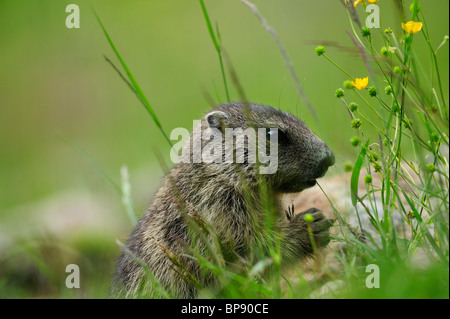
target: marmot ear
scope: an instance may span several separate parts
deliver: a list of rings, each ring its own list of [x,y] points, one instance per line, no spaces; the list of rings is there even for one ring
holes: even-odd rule
[[[228,117],[224,112],[219,111],[215,111],[208,113],[205,117],[210,128],[219,128],[223,126],[226,122],[228,118]]]

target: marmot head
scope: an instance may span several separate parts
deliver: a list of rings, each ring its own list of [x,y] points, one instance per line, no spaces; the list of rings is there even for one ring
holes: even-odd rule
[[[299,192],[316,184],[316,179],[324,176],[328,168],[334,164],[335,160],[332,150],[305,125],[301,120],[290,114],[283,112],[272,107],[255,104],[230,103],[221,105],[207,114],[202,121],[202,128],[208,128],[219,129],[224,135],[226,129],[242,129],[253,128],[258,139],[258,145],[260,145],[260,129],[264,129],[266,140],[265,154],[269,154],[270,144],[276,141],[277,147],[277,154],[271,154],[277,156],[277,166],[275,170],[262,176],[274,191],[282,193]],[[261,161],[257,165],[248,160],[248,144],[245,143],[245,159],[241,162],[247,173],[258,171],[254,169],[256,165],[264,166]],[[233,150],[237,153],[236,143]],[[223,156],[226,156],[224,147]],[[236,153],[233,160],[236,161]]]

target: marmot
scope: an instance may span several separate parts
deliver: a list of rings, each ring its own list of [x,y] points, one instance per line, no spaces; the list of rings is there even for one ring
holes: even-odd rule
[[[151,205],[139,221],[126,242],[126,247],[119,258],[112,286],[112,294],[116,297],[148,297],[161,297],[151,283],[156,279],[173,298],[194,298],[198,292],[197,288],[183,279],[169,256],[175,257],[190,274],[202,285],[208,285],[212,280],[193,258],[188,257],[192,238],[186,217],[194,212],[212,228],[221,242],[226,244],[240,259],[251,259],[255,250],[266,252],[273,243],[273,234],[267,234],[265,201],[270,193],[276,210],[275,217],[280,240],[281,264],[291,264],[313,254],[314,246],[323,247],[329,243],[328,229],[334,221],[325,218],[321,212],[314,208],[295,216],[292,211],[283,212],[277,202],[282,194],[299,192],[316,184],[316,179],[323,176],[335,160],[332,150],[321,140],[298,118],[269,106],[246,103],[230,103],[217,106],[201,120],[201,129],[216,128],[223,132],[225,128],[266,128],[269,134],[276,127],[278,151],[278,167],[274,174],[258,174],[257,164],[246,161],[242,163],[178,163],[167,174]],[[311,243],[308,225],[304,218],[304,213],[311,213],[315,220],[310,225],[314,238],[314,244]],[[261,195],[261,183],[265,184],[266,195]],[[194,142],[191,134],[190,145]],[[197,247],[200,252],[207,250]],[[153,280],[148,279],[149,271]]]

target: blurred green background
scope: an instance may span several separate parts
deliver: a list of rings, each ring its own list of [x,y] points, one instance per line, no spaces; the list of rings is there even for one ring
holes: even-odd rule
[[[114,239],[125,240],[131,229],[118,193],[87,160],[63,140],[67,139],[80,146],[110,177],[120,184],[120,166],[128,165],[136,213],[140,215],[150,203],[163,175],[155,154],[155,147],[168,161],[169,147],[141,104],[103,57],[103,53],[117,63],[91,8],[96,10],[121,54],[141,86],[167,132],[176,127],[192,128],[192,120],[200,118],[209,108],[203,91],[226,102],[217,56],[208,33],[198,1],[115,1],[0,0],[0,297],[32,297],[36,296],[107,297],[109,282],[119,249]],[[223,46],[229,56],[250,101],[274,106],[297,115],[331,146],[337,157],[337,164],[329,174],[340,173],[343,161],[354,159],[354,151],[348,141],[354,132],[349,125],[348,113],[333,93],[346,79],[345,75],[314,53],[315,45],[331,41],[353,48],[352,41],[345,32],[350,26],[346,11],[340,1],[253,0],[276,31],[294,63],[294,67],[308,97],[316,109],[324,129],[320,130],[298,95],[276,44],[251,11],[239,1],[206,0],[206,5],[213,23],[219,25]],[[445,0],[420,1],[435,48],[449,32],[449,2]],[[327,45],[327,54],[352,74],[363,78],[368,74],[360,57]],[[382,28],[391,27],[398,36],[402,32],[394,1],[379,0]],[[65,289],[65,265],[77,262],[82,270],[82,290]],[[70,3],[78,4],[81,12],[81,29],[67,29],[65,7]],[[431,60],[423,37],[419,33],[415,38],[416,53],[425,70],[429,69]],[[448,91],[448,44],[441,49],[438,62],[442,73],[444,88]],[[232,100],[238,100],[239,96],[229,79]],[[358,12],[362,15],[363,7],[358,5]]]

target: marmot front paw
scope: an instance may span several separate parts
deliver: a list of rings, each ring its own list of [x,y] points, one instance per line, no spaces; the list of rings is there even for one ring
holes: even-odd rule
[[[291,220],[291,224],[295,224],[295,225],[303,234],[305,236],[303,241],[308,242],[308,246],[312,248],[309,233],[311,230],[316,246],[318,247],[322,247],[327,245],[330,241],[329,234],[329,229],[333,224],[335,220],[326,218],[325,218],[324,214],[319,210],[315,208],[311,208],[307,210],[294,216]],[[312,221],[307,220],[307,217],[305,221],[306,214],[312,215]],[[309,229],[307,228],[309,223]]]

